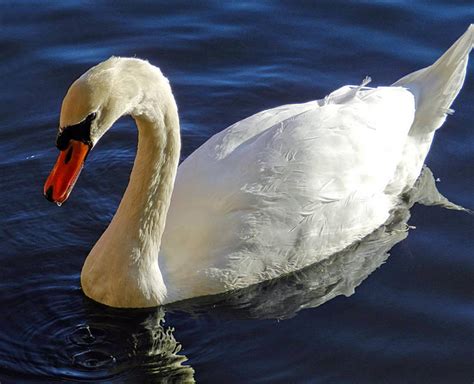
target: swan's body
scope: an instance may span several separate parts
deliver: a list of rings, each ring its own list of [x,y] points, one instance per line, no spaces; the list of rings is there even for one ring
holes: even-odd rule
[[[64,101],[61,116],[61,128],[77,125],[93,112],[97,112],[97,117],[90,127],[92,146],[122,114],[131,114],[137,122],[139,133],[138,151],[127,190],[114,218],[87,258],[81,276],[84,292],[93,299],[112,306],[125,307],[153,306],[197,296],[212,294],[246,286],[300,269],[341,250],[372,232],[385,222],[403,194],[412,187],[419,175],[436,129],[441,126],[464,80],[468,57],[474,42],[474,28],[472,25],[446,54],[432,66],[407,76],[390,87],[345,86],[333,92],[323,100],[284,106],[262,112],[241,121],[214,136],[185,160],[176,173],[180,144],[177,108],[167,81],[156,67],[137,59],[112,58],[90,70],[74,83]]]

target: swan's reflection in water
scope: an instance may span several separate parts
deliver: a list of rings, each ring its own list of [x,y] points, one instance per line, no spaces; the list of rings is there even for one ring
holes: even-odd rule
[[[301,309],[318,306],[338,295],[352,295],[357,286],[387,259],[389,250],[408,235],[409,210],[416,201],[428,205],[438,204],[452,209],[464,209],[451,203],[438,193],[431,171],[425,169],[415,188],[405,196],[404,202],[392,215],[387,224],[356,244],[326,260],[289,275],[240,290],[216,296],[195,299],[170,305],[165,308],[142,310],[122,310],[104,307],[85,298],[77,285],[78,276],[54,275],[45,277],[43,273],[32,276],[30,280],[2,286],[6,308],[14,308],[14,312],[7,312],[2,323],[4,331],[0,337],[0,358],[1,368],[6,377],[22,378],[22,382],[50,382],[55,380],[99,382],[138,383],[194,383],[194,372],[174,335],[174,329],[165,322],[165,310],[189,317],[188,313],[196,314],[212,312],[213,316],[237,318],[275,318],[282,319],[292,317]],[[58,254],[42,255],[56,264]],[[17,313],[23,313],[22,321],[10,321]],[[205,338],[201,329],[192,332]],[[187,331],[179,321],[176,325],[182,331]],[[54,282],[49,286],[45,286],[45,281]],[[193,354],[191,345],[186,350]],[[19,339],[9,335],[22,335]],[[173,319],[175,314],[169,313]]]
[[[145,330],[148,334],[147,341],[148,345],[142,345],[139,349],[146,351],[146,357],[140,367],[145,372],[147,372],[148,382],[167,383],[194,383],[194,370],[189,366],[185,364],[187,357],[179,353],[181,350],[181,345],[176,340],[173,335],[174,329],[171,327],[164,327],[164,310],[160,308],[155,314],[148,317],[143,324]]]
[[[143,322],[137,324],[136,329],[132,332],[124,326],[111,331],[110,317],[107,322],[101,322],[98,318],[90,324],[79,326],[69,338],[71,345],[76,345],[78,352],[69,353],[70,360],[75,368],[83,371],[88,377],[87,372],[94,375],[102,371],[102,375],[95,379],[102,379],[109,375],[108,379],[120,379],[126,382],[155,383],[194,383],[194,370],[189,366],[185,364],[187,360],[186,356],[180,354],[181,346],[173,336],[174,328],[165,326],[165,312],[161,307],[148,315]],[[124,311],[123,318],[119,320],[118,324],[127,317]]]

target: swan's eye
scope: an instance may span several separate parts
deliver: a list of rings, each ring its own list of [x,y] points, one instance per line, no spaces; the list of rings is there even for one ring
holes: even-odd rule
[[[76,140],[84,143],[92,147],[92,141],[90,135],[91,124],[97,115],[95,111],[87,116],[85,120],[77,124],[65,127],[59,132],[57,136],[56,145],[59,150],[65,150],[68,146],[70,140]]]

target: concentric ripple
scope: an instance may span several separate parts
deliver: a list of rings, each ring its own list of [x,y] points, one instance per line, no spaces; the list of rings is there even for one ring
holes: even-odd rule
[[[44,279],[28,283],[28,290],[24,291],[14,286],[2,287],[2,291],[7,294],[10,305],[6,316],[17,319],[8,323],[10,329],[3,332],[0,341],[0,360],[7,375],[15,378],[22,377],[25,382],[51,378],[66,380],[126,382],[159,382],[169,376],[176,377],[182,382],[193,382],[193,369],[182,364],[187,358],[177,354],[181,347],[174,337],[171,328],[164,328],[164,310],[117,310],[100,306],[84,298],[78,287],[72,284],[76,279],[64,277],[63,281],[52,286],[44,286]]]

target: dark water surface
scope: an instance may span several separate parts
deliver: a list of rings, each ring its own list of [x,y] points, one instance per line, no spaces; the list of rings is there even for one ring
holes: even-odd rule
[[[382,230],[377,242],[369,242],[320,265],[278,281],[223,297],[213,302],[202,300],[162,309],[125,311],[106,308],[85,298],[80,290],[79,275],[85,256],[108,224],[124,191],[135,153],[136,131],[130,118],[122,119],[93,151],[68,203],[59,209],[42,198],[42,185],[57,155],[54,143],[60,104],[69,84],[89,67],[113,55],[142,57],[161,67],[172,83],[182,122],[184,158],[217,131],[259,110],[284,104],[319,99],[343,84],[357,84],[368,74],[375,85],[390,84],[404,74],[432,63],[474,20],[474,6],[471,1],[291,2],[110,2],[74,1],[0,2],[0,114],[0,223],[0,383],[104,382],[117,383],[191,382],[210,383],[472,383],[474,379],[474,216],[437,207],[414,206],[408,224],[418,227],[407,236],[395,227]],[[471,64],[464,87],[454,105],[455,113],[438,133],[426,163],[441,181],[437,187],[454,202],[474,208],[474,68]],[[408,218],[407,210],[400,213],[400,229]],[[401,240],[392,250],[388,261],[385,251]],[[380,265],[354,292],[355,287]]]

